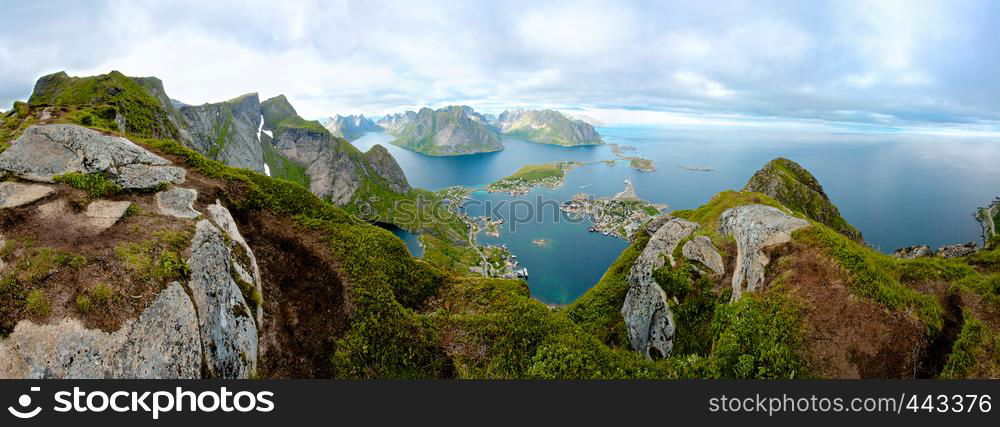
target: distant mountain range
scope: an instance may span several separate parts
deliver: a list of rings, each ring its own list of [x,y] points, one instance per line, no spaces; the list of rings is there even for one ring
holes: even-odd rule
[[[373,121],[363,115],[357,115],[341,116],[339,114],[328,119],[324,125],[332,134],[346,139],[349,141],[353,141],[359,138],[366,132],[379,131],[383,129]]]
[[[504,148],[500,140],[503,135],[533,142],[565,146],[596,145],[603,143],[600,136],[588,122],[568,117],[555,110],[523,110],[505,111],[499,116],[481,114],[467,106],[451,106],[435,110],[426,107],[417,112],[410,111],[385,116],[376,124],[395,138],[393,144],[429,155],[446,156],[498,151]]]

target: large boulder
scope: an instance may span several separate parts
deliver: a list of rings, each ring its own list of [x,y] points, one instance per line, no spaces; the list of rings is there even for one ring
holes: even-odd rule
[[[933,251],[928,245],[917,245],[896,249],[890,256],[897,258],[911,259],[928,257],[935,256]]]
[[[672,254],[678,243],[698,228],[697,224],[681,219],[672,219],[659,228],[653,235],[629,272],[627,277],[629,288],[621,312],[625,320],[631,347],[648,358],[652,358],[654,349],[658,354],[654,356],[665,357],[670,356],[676,326],[667,302],[665,293],[653,278],[653,272],[664,266],[667,259],[673,265]]]
[[[977,243],[973,242],[966,242],[968,243],[941,246],[936,253],[937,256],[944,258],[955,258],[969,255],[976,252],[978,248]]]
[[[198,315],[206,372],[212,378],[248,378],[256,372],[258,343],[257,328],[252,314],[232,274],[233,266],[231,253],[222,232],[206,219],[197,223],[188,264],[191,270],[189,287]]]
[[[27,205],[55,194],[55,189],[49,186],[36,184],[27,184],[12,182],[2,182],[0,185],[0,209],[17,207]]]
[[[715,275],[721,276],[725,274],[725,268],[723,258],[707,236],[697,236],[684,244],[682,248],[682,253],[684,257],[690,260],[699,262],[712,271]]]
[[[756,290],[764,281],[764,269],[770,260],[762,251],[765,247],[790,241],[792,232],[809,225],[807,221],[794,217],[775,207],[757,204],[751,204],[728,209],[719,216],[719,232],[735,238],[738,251],[732,281],[732,301],[738,300],[744,292]]]
[[[106,173],[117,184],[126,189],[148,189],[170,183],[182,183],[185,178],[185,169],[169,166],[170,162],[136,145],[127,139],[98,132],[81,126],[66,124],[29,126],[13,143],[10,148],[0,154],[0,170],[6,171],[26,180],[52,183],[55,176],[72,172],[89,173]]]
[[[201,374],[202,354],[195,309],[181,285],[175,282],[168,286],[141,315],[137,320],[130,321],[113,333],[84,328],[77,320],[67,319],[55,324],[37,325],[25,320],[19,323],[9,337],[0,341],[0,378],[65,378],[84,379],[121,378],[130,379],[199,378]]]

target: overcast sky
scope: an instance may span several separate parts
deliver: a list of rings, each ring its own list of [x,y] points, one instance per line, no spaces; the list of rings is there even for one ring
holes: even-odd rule
[[[70,75],[93,75],[118,69],[128,75],[161,77],[170,96],[191,104],[220,101],[253,91],[266,98],[283,92],[308,119],[355,112],[375,115],[419,107],[466,103],[482,111],[498,112],[507,107],[549,107],[581,111],[609,122],[773,122],[873,124],[928,128],[1000,130],[1000,2],[842,1],[647,1],[566,2],[526,1],[123,1],[38,1],[0,0],[0,102],[5,110],[15,99],[26,99],[38,76],[65,69]]]

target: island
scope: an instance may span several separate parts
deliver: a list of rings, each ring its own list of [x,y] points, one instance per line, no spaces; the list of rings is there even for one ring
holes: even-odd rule
[[[678,165],[678,168],[684,169],[689,171],[704,172],[710,172],[715,170],[714,168],[708,167],[688,166],[682,165]]]
[[[644,172],[649,172],[656,171],[656,167],[654,163],[651,159],[633,156],[632,156],[622,158],[629,161],[629,165],[634,169]]]
[[[574,146],[593,145],[603,144],[601,137],[589,123],[568,117],[558,111],[545,109],[547,110],[523,110],[505,111],[497,118],[496,127],[503,135],[526,140],[532,142],[570,147]]]
[[[611,198],[595,198],[591,195],[584,193],[580,193],[573,196],[572,200],[565,202],[561,205],[561,210],[577,217],[583,217],[589,219],[592,225],[587,230],[591,232],[599,232],[607,236],[612,236],[629,241],[642,225],[668,208],[666,205],[660,205],[651,203],[638,198],[631,181],[625,179],[625,189]]]
[[[535,187],[557,188],[563,184],[565,173],[586,164],[584,162],[572,161],[531,165],[527,165],[521,168],[512,175],[492,183],[486,187],[486,191],[506,193],[516,196],[524,195]]]

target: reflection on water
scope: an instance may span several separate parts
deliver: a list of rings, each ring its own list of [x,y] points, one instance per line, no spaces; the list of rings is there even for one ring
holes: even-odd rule
[[[608,197],[622,190],[623,179],[631,179],[640,198],[669,205],[671,210],[697,208],[722,189],[740,189],[755,171],[771,159],[781,156],[795,160],[813,173],[847,220],[861,230],[869,243],[883,251],[915,244],[940,245],[979,240],[979,227],[970,213],[1000,194],[1000,169],[994,165],[1000,157],[999,142],[968,138],[921,137],[889,134],[856,134],[797,131],[732,131],[725,129],[676,129],[661,127],[599,127],[606,142],[636,146],[635,155],[652,159],[659,169],[654,172],[637,172],[624,163],[588,165],[568,173],[565,185],[555,190],[540,189],[523,197],[528,201],[539,195],[562,202],[581,192]],[[483,243],[507,244],[531,274],[528,282],[534,296],[544,302],[560,304],[571,302],[595,283],[628,243],[586,231],[586,225],[554,221],[555,214],[543,213],[538,221],[516,225],[506,220],[500,239],[480,238]],[[593,161],[615,158],[607,146],[566,148],[504,139],[505,151],[457,157],[429,157],[388,144],[391,136],[372,132],[354,143],[364,151],[378,142],[386,146],[401,165],[411,185],[434,190],[454,185],[478,186],[506,176],[525,164],[572,160]],[[511,196],[479,192],[472,194],[475,200],[510,200]],[[711,167],[712,172],[692,171],[678,166]],[[549,240],[542,248],[531,242],[537,239]],[[512,214],[501,210],[497,214],[506,218]]]

